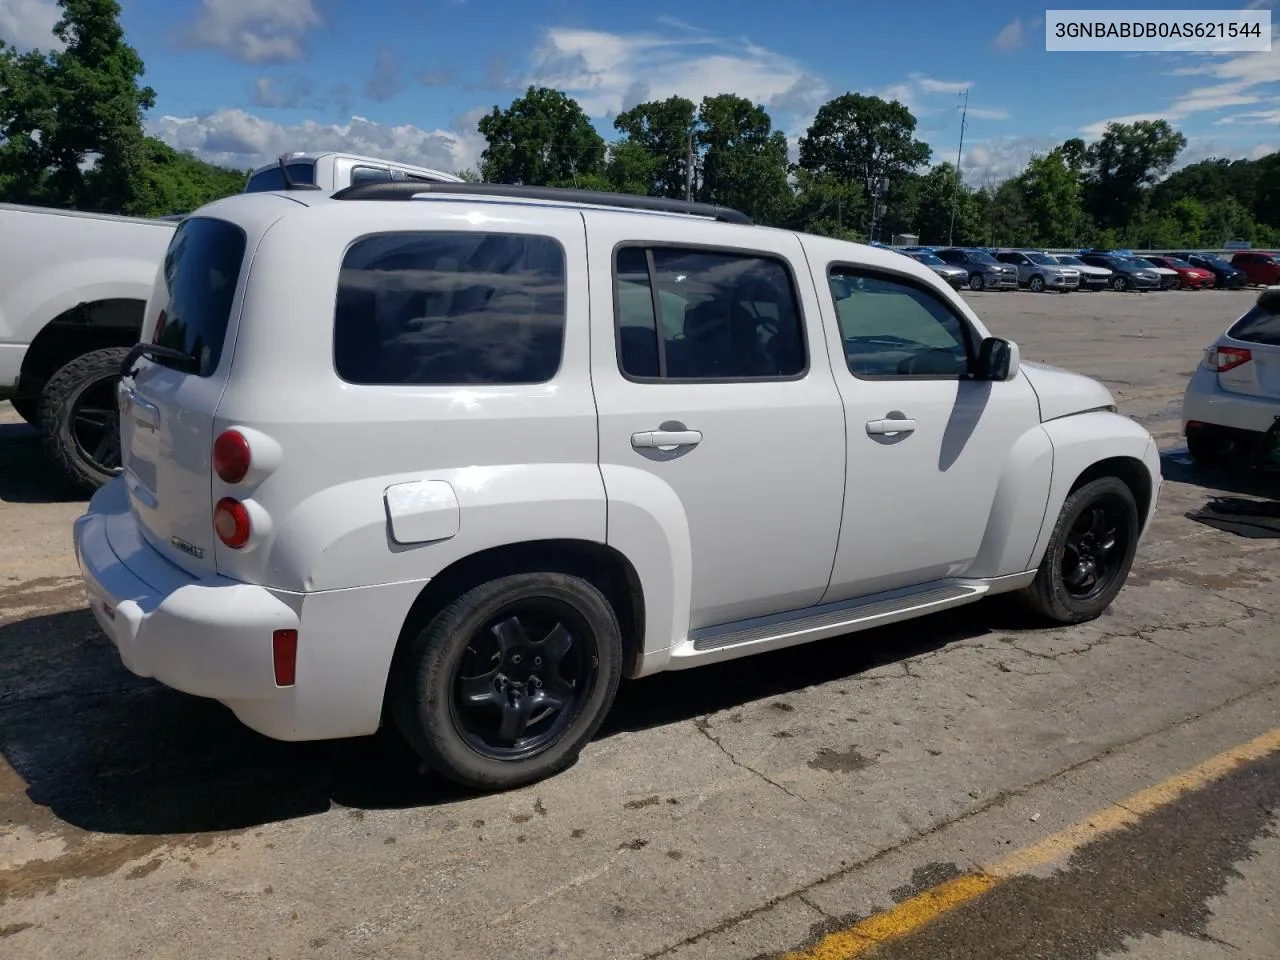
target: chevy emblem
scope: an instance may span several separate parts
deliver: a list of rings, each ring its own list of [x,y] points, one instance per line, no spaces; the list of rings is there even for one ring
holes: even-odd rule
[[[187,542],[173,535],[170,539],[170,544],[177,549],[197,559],[203,559],[203,549]]]

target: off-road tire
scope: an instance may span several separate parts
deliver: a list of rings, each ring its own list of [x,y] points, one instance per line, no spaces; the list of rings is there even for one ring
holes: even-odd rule
[[[117,475],[119,471],[105,472],[81,451],[73,434],[71,421],[77,400],[84,390],[110,376],[118,377],[120,366],[128,352],[127,347],[102,349],[79,356],[59,368],[45,384],[39,401],[39,422],[45,454],[62,475],[73,485],[84,492],[91,493]]]

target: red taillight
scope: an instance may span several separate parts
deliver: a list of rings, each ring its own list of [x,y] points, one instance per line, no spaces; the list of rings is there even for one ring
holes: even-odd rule
[[[298,637],[298,631],[293,629],[282,629],[272,632],[274,676],[277,686],[284,687],[294,686],[296,678],[296,661]]]
[[[252,530],[250,516],[244,504],[237,500],[228,497],[220,500],[216,505],[213,516],[213,524],[215,532],[221,541],[227,546],[234,549],[242,548],[249,540]]]
[[[214,442],[212,457],[214,471],[226,484],[238,484],[248,473],[251,463],[251,454],[248,442],[244,435],[233,429],[229,429],[220,434]]]
[[[1247,363],[1251,360],[1251,350],[1244,348],[1225,346],[1217,346],[1207,349],[1205,356],[1205,363],[1208,368],[1219,373],[1225,372]]]
[[[157,319],[156,325],[154,330],[152,342],[158,344],[167,322],[167,312],[162,310]]]

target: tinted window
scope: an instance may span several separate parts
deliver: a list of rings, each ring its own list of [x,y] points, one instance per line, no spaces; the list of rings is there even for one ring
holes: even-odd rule
[[[377,168],[365,166],[357,166],[352,170],[351,179],[352,185],[373,182],[390,181],[392,177],[390,169],[384,168]]]
[[[847,362],[851,372],[860,376],[961,376],[969,371],[968,327],[950,308],[930,292],[901,281],[848,268],[834,268],[828,280],[835,303]]]
[[[244,193],[278,191],[286,189],[283,174],[277,165],[253,175],[249,180],[245,188]],[[314,183],[314,175],[315,167],[313,162],[289,163],[287,167],[290,178],[296,183]]]
[[[1055,266],[1060,265],[1058,260],[1052,256],[1044,254],[1029,254],[1028,259],[1032,262],[1041,265],[1051,265]]]
[[[964,256],[960,251],[946,250],[938,253],[937,256],[946,262],[953,263],[964,261]]]
[[[789,272],[779,261],[763,256],[669,248],[624,247],[618,251],[615,264],[615,284],[619,329],[619,367],[631,377],[660,377],[670,380],[695,379],[766,379],[801,375],[807,363],[800,315]],[[655,292],[658,316],[655,321]]]
[[[469,233],[393,233],[376,235],[356,242],[346,253],[340,274],[335,323],[335,365],[339,376],[352,383],[441,385],[540,383],[552,378],[560,366],[565,322],[565,264],[562,246],[547,236]]]
[[[1228,336],[1237,340],[1265,345],[1280,346],[1280,314],[1265,310],[1260,306],[1256,305],[1228,330]]]
[[[224,221],[201,217],[185,219],[177,228],[164,257],[162,309],[153,338],[156,343],[187,353],[192,359],[190,365],[175,361],[156,361],[201,376],[210,376],[218,365],[229,321],[232,303],[245,252],[246,237],[238,227]]]

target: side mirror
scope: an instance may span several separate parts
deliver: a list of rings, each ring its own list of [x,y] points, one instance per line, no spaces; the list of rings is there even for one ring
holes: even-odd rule
[[[987,381],[1008,381],[1013,379],[1018,372],[1020,361],[1020,352],[1015,342],[989,336],[981,342],[976,363],[976,379]]]

